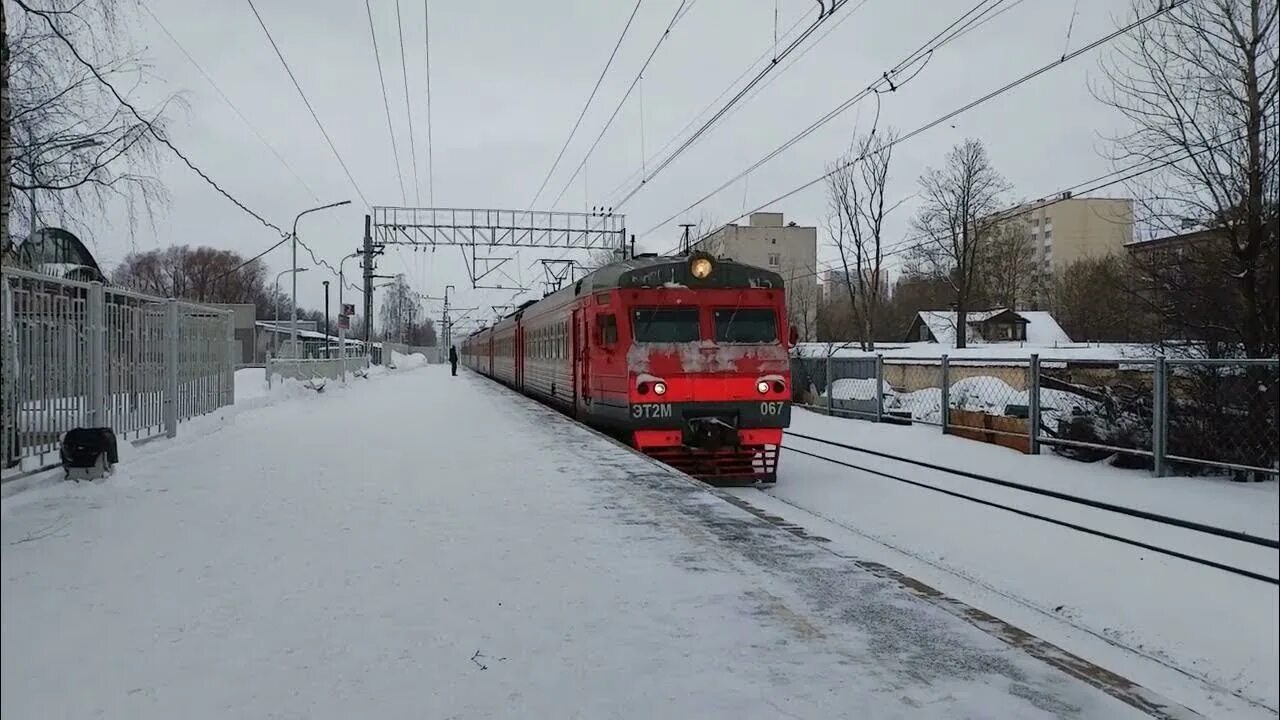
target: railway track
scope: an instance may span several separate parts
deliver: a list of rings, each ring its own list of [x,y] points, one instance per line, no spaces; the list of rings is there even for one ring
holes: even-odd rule
[[[793,453],[849,470],[851,475],[863,473],[951,497],[963,504],[974,503],[1127,546],[1131,546],[1258,582],[1260,587],[1277,585],[1275,576],[1140,540],[1052,516],[1052,511],[1030,512],[1009,502],[995,502],[970,489],[967,493],[943,482],[922,482],[918,477],[938,478],[949,475],[968,483],[1005,489],[1082,514],[1093,520],[1109,515],[1139,519],[1163,530],[1218,543],[1242,544],[1264,553],[1277,548],[1277,540],[1036,487],[1019,484],[934,464],[889,455],[787,430],[783,455]],[[784,475],[778,487],[740,488],[728,491],[739,506],[793,533],[824,544],[832,544],[831,538],[846,533],[910,559],[1029,612],[1083,634],[1118,651],[1159,666],[1196,683],[1216,694],[1227,695],[1271,716],[1280,715],[1277,708],[1191,668],[1185,667],[1159,652],[1151,651],[1064,615],[955,566],[877,532],[871,532],[827,509],[786,496],[788,480]],[[833,548],[836,554],[854,559]]]

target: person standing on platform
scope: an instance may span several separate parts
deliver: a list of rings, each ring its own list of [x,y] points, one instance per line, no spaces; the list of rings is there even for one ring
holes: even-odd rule
[[[457,356],[456,346],[451,345],[449,353],[449,362],[451,366],[451,372],[453,376],[457,376],[458,354]]]

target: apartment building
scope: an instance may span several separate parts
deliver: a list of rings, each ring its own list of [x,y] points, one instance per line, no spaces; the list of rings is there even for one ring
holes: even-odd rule
[[[1026,204],[1028,211],[1018,216],[1027,223],[1027,235],[1035,254],[1037,266],[1044,275],[1053,275],[1077,260],[1111,254],[1119,256],[1125,254],[1125,246],[1132,241],[1134,232],[1133,200],[1127,199],[1093,198],[1076,198],[1067,193],[1050,202],[1038,201]]]
[[[817,231],[815,226],[800,226],[793,222],[785,223],[783,213],[761,212],[750,215],[748,225],[726,224],[693,243],[693,249],[769,269],[782,275],[786,284],[789,313],[792,325],[796,327],[804,341],[816,337],[817,310],[819,303],[817,261]]]

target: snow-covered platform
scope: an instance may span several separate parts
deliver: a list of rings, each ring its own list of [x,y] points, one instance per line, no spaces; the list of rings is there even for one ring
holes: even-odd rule
[[[484,379],[437,366],[268,404],[133,455],[105,485],[37,487],[5,498],[3,527],[3,654],[1,715],[6,718],[110,717],[509,718],[939,718],[1142,717],[1139,710],[910,593],[903,585],[737,507],[717,494]]]

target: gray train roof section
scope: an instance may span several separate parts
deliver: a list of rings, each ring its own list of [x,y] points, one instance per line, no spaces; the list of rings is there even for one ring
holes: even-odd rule
[[[693,289],[751,288],[782,289],[784,280],[780,274],[761,268],[736,262],[729,259],[706,256],[714,265],[710,276],[704,279],[695,278],[690,271],[690,263],[694,256],[635,257],[602,267],[579,281],[580,287],[575,286],[577,293],[626,288],[638,288],[687,287]]]

